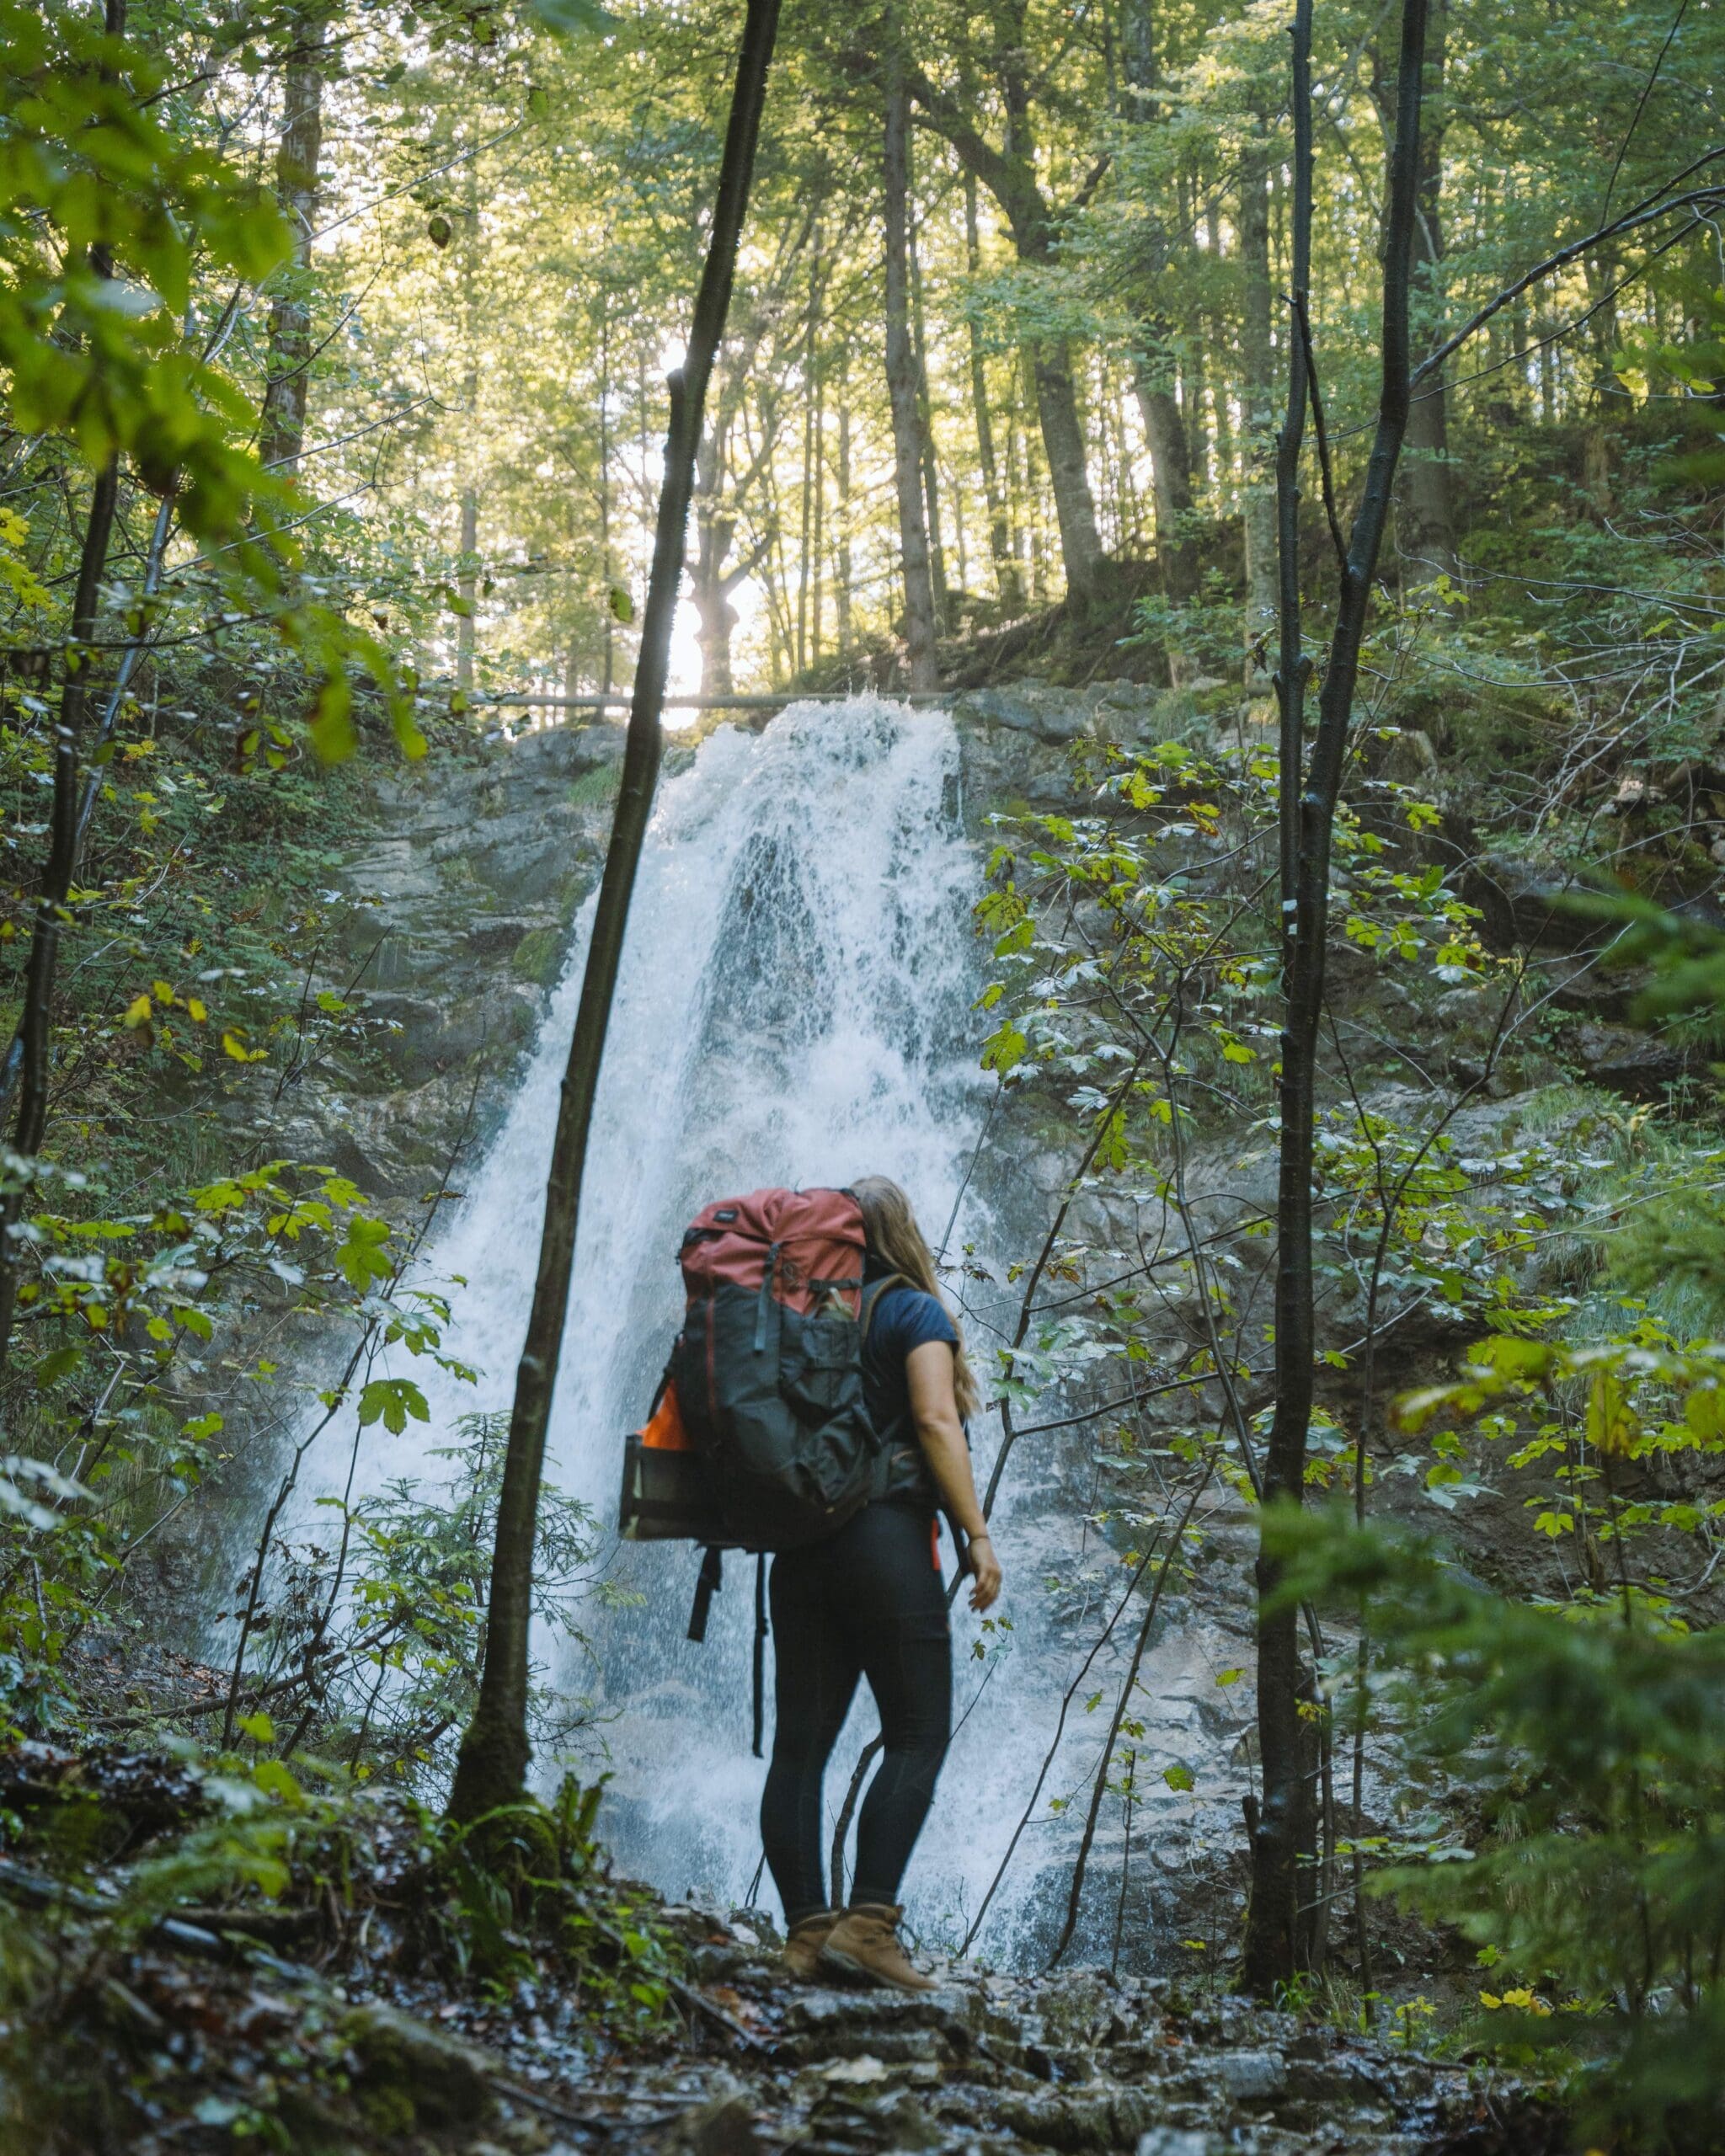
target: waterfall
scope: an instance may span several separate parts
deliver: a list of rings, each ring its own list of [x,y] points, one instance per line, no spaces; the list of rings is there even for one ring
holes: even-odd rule
[[[901,1182],[936,1243],[955,1214],[951,1247],[988,1236],[985,1207],[965,1185],[992,1088],[978,1067],[977,966],[971,921],[980,866],[959,820],[959,745],[950,718],[862,696],[840,705],[794,705],[760,735],[722,729],[663,787],[637,886],[587,1165],[572,1298],[551,1431],[547,1476],[614,1524],[622,1432],[641,1421],[681,1312],[676,1251],[686,1220],[710,1198],[770,1184],[838,1183],[873,1171]],[[597,1605],[585,1620],[594,1655],[565,1654],[553,1678],[595,1700],[593,1742],[613,1774],[606,1828],[621,1866],[667,1892],[742,1899],[760,1859],[756,1816],[762,1768],[748,1750],[753,1561],[733,1556],[704,1646],[683,1638],[697,1559],[689,1545],[612,1545],[608,1576],[640,1598],[633,1606]],[[409,1474],[432,1482],[458,1416],[508,1405],[537,1257],[548,1150],[585,956],[590,899],[523,1085],[429,1262],[434,1274],[460,1277],[447,1347],[481,1372],[477,1388],[400,1362],[426,1388],[432,1418],[393,1438],[374,1428],[360,1470],[362,1491]],[[943,1930],[985,1887],[1000,1837],[980,1837],[973,1781],[1005,1736],[1009,1690],[990,1683],[962,1731],[914,1871],[912,1916]],[[828,1776],[830,1811],[874,1722],[865,1686]],[[955,1615],[956,1653],[966,1656],[979,1628],[967,1610]],[[960,1666],[959,1713],[986,1664]],[[978,1436],[985,1473],[993,1419]]]

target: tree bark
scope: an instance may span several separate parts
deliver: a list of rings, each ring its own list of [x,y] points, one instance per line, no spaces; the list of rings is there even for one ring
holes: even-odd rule
[[[683,568],[686,529],[711,368],[724,329],[779,10],[779,0],[748,0],[710,241],[683,370],[671,377],[670,414],[655,539],[617,806],[597,905],[554,1137],[537,1274],[515,1387],[499,1506],[482,1675],[475,1715],[462,1740],[449,1802],[450,1817],[467,1823],[522,1796],[530,1757],[526,1719],[534,1540],[547,1434],[564,1326],[589,1132],[637,868],[649,822],[663,745],[661,718],[673,623]]]
[[[457,616],[456,680],[458,691],[470,696],[474,683],[475,617],[478,585],[477,573],[478,501],[476,488],[470,482],[462,490],[460,503],[459,555],[457,579],[457,596],[461,605]]]
[[[841,399],[838,413],[837,478],[838,490],[836,604],[837,642],[841,656],[849,656],[852,643],[852,594],[853,571],[852,528],[851,408],[841,383]]]
[[[1420,165],[1419,138],[1428,0],[1403,0],[1384,253],[1380,410],[1360,503],[1348,542],[1311,754],[1302,771],[1300,713],[1306,670],[1299,643],[1296,411],[1302,414],[1308,385],[1299,358],[1291,359],[1289,419],[1280,455],[1282,771],[1282,909],[1285,928],[1275,1299],[1275,1410],[1263,1465],[1261,1540],[1255,1572],[1259,1601],[1257,1702],[1263,1796],[1252,1849],[1252,1879],[1242,1974],[1246,1988],[1265,1996],[1291,1977],[1300,1959],[1300,1865],[1311,1836],[1311,1799],[1300,1711],[1301,1679],[1295,1608],[1281,1595],[1281,1569],[1272,1544],[1274,1508],[1301,1503],[1313,1391],[1315,1342],[1312,1181],[1317,1048],[1324,995],[1331,846],[1365,627],[1410,403],[1409,298]],[[1296,302],[1303,307],[1310,275],[1311,0],[1297,0],[1292,102],[1297,131],[1292,278]],[[1303,340],[1297,322],[1290,336],[1290,354],[1299,354]]]
[[[1243,274],[1243,338],[1246,447],[1242,512],[1246,598],[1245,639],[1245,685],[1248,694],[1258,694],[1265,681],[1265,668],[1252,654],[1261,649],[1275,627],[1277,598],[1275,486],[1272,408],[1271,279],[1269,243],[1269,159],[1262,121],[1241,160],[1239,225]]]
[[[323,53],[321,28],[285,70],[282,125],[275,165],[275,194],[293,232],[293,256],[283,272],[283,287],[273,302],[270,318],[259,454],[264,466],[296,478],[304,440],[311,345],[312,245],[321,156]]]
[[[1448,460],[1447,395],[1441,368],[1423,383],[1410,408],[1399,519],[1402,584],[1412,590],[1455,573],[1456,561],[1452,475]],[[1441,280],[1445,248],[1442,205],[1443,108],[1448,0],[1434,0],[1429,24],[1415,253],[1417,291],[1424,302],[1419,334],[1436,343],[1443,335]]]
[[[1040,422],[1070,596],[1083,604],[1097,594],[1103,554],[1095,520],[1094,503],[1088,478],[1086,448],[1067,340],[1061,339],[1043,343],[1033,354]]]
[[[937,457],[934,436],[915,205],[914,179],[911,167],[907,132],[907,248],[913,344],[916,377],[918,430],[921,446],[931,580],[937,623],[949,634],[953,627],[951,595],[946,568],[941,514]]]
[[[997,461],[985,360],[980,329],[973,314],[969,323],[970,387],[979,461],[989,520],[990,547],[1001,610],[1008,617],[1023,612],[1024,601],[1022,575],[1012,552],[1007,500]],[[968,271],[974,280],[980,276],[981,264],[977,187],[975,175],[966,168],[964,177]]]
[[[17,1086],[17,1111],[11,1141],[15,1154],[33,1161],[45,1132],[53,1008],[60,934],[79,852],[79,744],[89,702],[88,679],[93,656],[87,648],[95,633],[118,494],[118,463],[111,460],[96,476],[82,546],[68,638],[60,711],[55,731],[49,852],[39,888],[18,1029],[7,1075]],[[8,1191],[0,1206],[0,1373],[6,1368],[18,1287],[16,1234],[24,1195],[22,1188]]]
[[[906,67],[908,85],[931,125],[948,141],[963,164],[991,195],[1004,214],[1021,262],[1042,268],[1052,263],[1055,249],[1055,213],[1039,183],[1029,88],[1022,70],[1025,51],[1022,4],[996,8],[999,71],[1007,118],[1005,147],[996,149],[955,99],[918,68]],[[1055,505],[1068,591],[1081,605],[1097,595],[1103,562],[1068,347],[1065,339],[1054,338],[1032,352],[1034,395]]]
[[[896,43],[886,62],[884,156],[885,243],[885,370],[891,414],[904,593],[908,686],[923,691],[938,687],[935,602],[925,515],[917,371],[910,320],[908,215],[910,100]]]
[[[1177,601],[1190,599],[1197,591],[1198,564],[1191,525],[1193,492],[1188,441],[1176,392],[1170,324],[1154,309],[1145,318],[1133,355],[1133,382],[1151,458],[1157,563],[1166,596]],[[1146,127],[1158,118],[1155,98],[1158,80],[1153,0],[1126,0],[1122,24],[1122,48],[1128,120]],[[1166,270],[1167,250],[1165,221],[1158,216],[1151,251],[1151,275],[1153,280]]]

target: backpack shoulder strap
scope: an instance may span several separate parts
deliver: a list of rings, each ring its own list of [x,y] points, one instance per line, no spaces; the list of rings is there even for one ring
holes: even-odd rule
[[[889,1289],[899,1287],[914,1288],[915,1283],[900,1273],[892,1273],[867,1283],[862,1289],[860,1315],[860,1342],[866,1345],[876,1308],[883,1295]]]

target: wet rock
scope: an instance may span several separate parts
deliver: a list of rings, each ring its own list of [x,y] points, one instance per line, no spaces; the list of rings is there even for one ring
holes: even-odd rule
[[[1132,2146],[1167,2108],[1152,2091],[1114,2087],[1080,2096],[1002,2096],[997,2105],[998,2117],[1009,2129],[1037,2145],[1065,2152],[1103,2151]]]
[[[721,2089],[711,2099],[680,2121],[669,2146],[687,2156],[755,2156],[766,2146],[762,2139],[754,2097],[740,2083]]]
[[[905,2089],[875,2097],[837,2090],[815,2104],[809,2113],[808,2137],[801,2145],[814,2156],[815,2152],[873,2156],[875,2152],[927,2152],[940,2148],[945,2137],[918,2096]]]
[[[1252,2104],[1270,2101],[1280,2095],[1287,2085],[1287,2070],[1282,2059],[1275,2052],[1242,2050],[1222,2052],[1209,2061],[1205,2070],[1231,2102]]]
[[[1140,2137],[1135,2156],[1218,2156],[1224,2145],[1218,2137],[1206,2132],[1159,2126]]]
[[[1598,946],[1608,933],[1602,924],[1567,905],[1567,895],[1576,889],[1575,879],[1553,866],[1505,855],[1486,855],[1472,865],[1463,878],[1461,894],[1466,902],[1481,909],[1482,933],[1487,943],[1498,950],[1520,947],[1574,953]]]
[[[933,2036],[948,2056],[960,2059],[969,2055],[975,2041],[962,1994],[956,1992],[915,1994],[879,1992],[814,1991],[800,1995],[786,2016],[787,2039],[800,2056],[852,2056],[871,2048],[887,2057],[895,2040],[901,2043],[914,2033],[925,2032]]]
[[[1655,1099],[1687,1073],[1690,1060],[1684,1049],[1661,1036],[1623,1027],[1589,1022],[1573,1026],[1564,1036],[1564,1045],[1572,1058],[1580,1063],[1591,1081],[1634,1098]]]

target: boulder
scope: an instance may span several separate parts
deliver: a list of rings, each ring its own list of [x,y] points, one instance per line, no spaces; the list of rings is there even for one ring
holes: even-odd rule
[[[1661,1098],[1668,1087],[1687,1075],[1692,1066],[1690,1052],[1665,1036],[1618,1025],[1586,1021],[1570,1027],[1563,1036],[1563,1047],[1592,1082],[1637,1099],[1650,1100]]]
[[[355,2081],[361,2107],[380,2132],[473,2127],[488,2122],[498,2109],[488,2061],[481,2052],[452,2034],[380,2002],[360,2006],[347,2015],[339,2032],[356,2063]]]
[[[1511,856],[1487,854],[1469,865],[1462,876],[1461,895],[1466,903],[1480,909],[1482,933],[1488,946],[1499,950],[1524,947],[1573,953],[1597,947],[1610,934],[1607,926],[1570,908],[1566,900],[1583,889],[1573,874],[1556,866]]]

